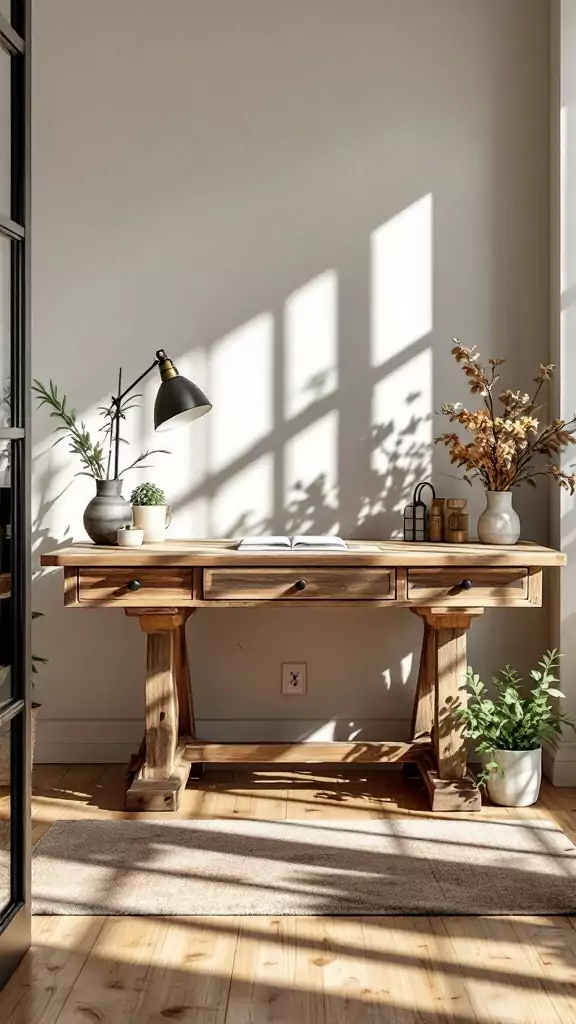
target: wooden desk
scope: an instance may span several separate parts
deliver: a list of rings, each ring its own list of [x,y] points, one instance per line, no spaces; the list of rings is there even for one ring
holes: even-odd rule
[[[65,605],[78,608],[119,607],[138,619],[147,637],[146,706],[145,734],[127,798],[128,809],[176,810],[192,764],[219,763],[351,763],[416,762],[427,784],[433,810],[479,810],[480,794],[467,770],[465,745],[451,713],[466,670],[466,634],[472,622],[487,607],[532,607],[542,605],[542,568],[566,564],[563,553],[525,542],[512,547],[393,542],[350,542],[347,552],[238,552],[230,541],[176,541],[126,548],[77,544],[43,555],[43,566],[63,566]],[[199,609],[259,607],[272,604],[281,608],[307,606],[405,608],[422,618],[423,640],[410,741],[310,743],[206,743],[196,736],[185,633],[185,621]]]

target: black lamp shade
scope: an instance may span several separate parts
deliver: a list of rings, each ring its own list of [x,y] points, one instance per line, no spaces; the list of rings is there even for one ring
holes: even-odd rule
[[[162,381],[157,392],[154,409],[154,426],[157,431],[166,431],[177,428],[198,418],[210,411],[212,407],[204,393],[194,384],[186,378],[178,374]]]

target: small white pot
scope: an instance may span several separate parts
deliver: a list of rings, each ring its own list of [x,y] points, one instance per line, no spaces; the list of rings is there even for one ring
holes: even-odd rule
[[[493,751],[493,759],[502,767],[504,774],[497,772],[492,773],[487,783],[488,794],[493,803],[503,806],[518,807],[533,805],[538,799],[541,784],[542,772],[542,750],[539,748],[534,750],[522,751],[497,750]]]
[[[141,546],[144,539],[144,533],[143,529],[131,528],[132,529],[122,528],[117,531],[117,542],[119,546],[134,547]]]
[[[516,544],[520,537],[520,520],[512,505],[512,491],[486,491],[486,508],[479,517],[477,527],[478,538],[482,543],[498,545],[511,545]]]
[[[171,511],[168,505],[153,505],[143,506],[132,505],[134,526],[143,530],[144,536],[144,542],[151,543],[165,541],[166,531],[170,524],[171,520]]]

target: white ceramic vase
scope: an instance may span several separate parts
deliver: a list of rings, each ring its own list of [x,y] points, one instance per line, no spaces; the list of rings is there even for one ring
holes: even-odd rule
[[[139,529],[143,530],[144,538],[144,543],[155,543],[165,541],[166,531],[170,524],[171,518],[171,512],[169,506],[165,505],[135,505],[132,506],[133,516],[133,525]]]
[[[487,783],[488,794],[492,802],[501,806],[520,807],[533,805],[537,801],[540,790],[542,774],[542,750],[539,748],[534,750],[521,751],[497,750],[493,751],[493,759],[502,767],[504,774],[497,772],[492,773]]]
[[[477,527],[478,538],[482,543],[498,545],[513,545],[520,539],[520,520],[512,505],[512,491],[501,492],[487,490],[486,495],[486,508],[479,517]]]
[[[142,529],[132,528],[122,528],[117,531],[117,540],[118,546],[132,547],[141,546],[144,540],[144,533]]]

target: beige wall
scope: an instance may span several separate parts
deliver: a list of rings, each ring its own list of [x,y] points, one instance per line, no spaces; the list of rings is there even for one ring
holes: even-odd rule
[[[211,0],[51,1],[34,7],[33,314],[34,374],[54,378],[89,422],[112,389],[119,360],[132,379],[163,345],[212,398],[215,411],[188,431],[168,438],[174,454],[143,475],[164,485],[176,512],[173,536],[227,535],[260,529],[338,531],[345,535],[390,536],[416,480],[432,473],[440,494],[466,493],[476,513],[483,503],[451,474],[441,451],[431,452],[432,415],[442,402],[465,397],[448,349],[453,334],[507,359],[511,386],[526,387],[547,353],[549,52],[548,5],[540,0]],[[404,612],[235,611],[200,613],[188,627],[198,715],[209,735],[356,735],[403,734],[409,717],[419,640],[419,624]],[[35,584],[35,604],[47,613],[35,631],[35,646],[51,659],[37,690],[46,707],[40,757],[121,759],[141,734],[143,642],[136,626],[118,612],[63,612],[60,579],[52,573]],[[35,416],[35,541],[37,552],[82,535],[81,512],[92,492],[61,446],[51,451],[46,414]],[[504,611],[476,624],[469,658],[484,671],[511,660],[524,667],[547,646],[545,614]],[[547,494],[524,493],[516,499],[527,537],[548,540]],[[280,662],[308,661],[308,697],[279,696]],[[130,434],[136,444],[151,445],[152,380]]]

